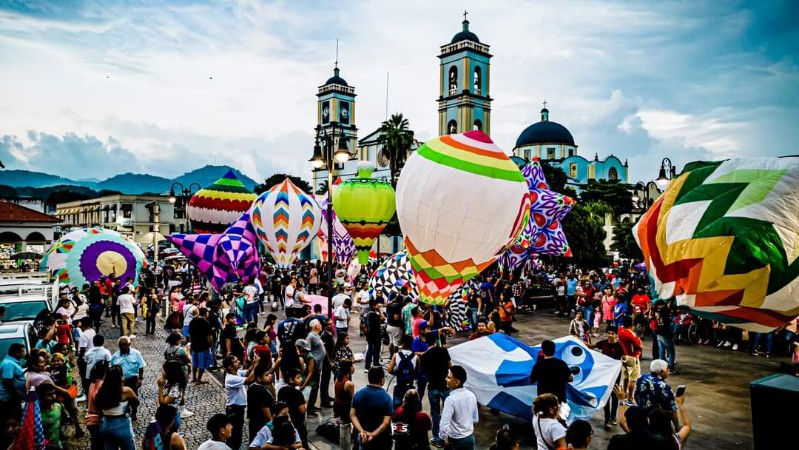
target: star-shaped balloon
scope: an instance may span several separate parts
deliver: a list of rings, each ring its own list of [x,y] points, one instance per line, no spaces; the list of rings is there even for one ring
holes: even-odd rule
[[[257,239],[248,211],[221,234],[173,234],[167,237],[191,263],[203,273],[217,292],[221,292],[223,287],[226,283],[239,281],[257,277],[260,271],[260,261],[257,244]]]

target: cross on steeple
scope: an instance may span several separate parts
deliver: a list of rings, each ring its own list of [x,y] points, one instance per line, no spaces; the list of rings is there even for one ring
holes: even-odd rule
[[[468,11],[464,10],[464,15],[463,13],[464,19],[465,22],[467,19]]]
[[[544,99],[543,104],[543,105],[546,110],[547,103],[546,99],[545,101]]]

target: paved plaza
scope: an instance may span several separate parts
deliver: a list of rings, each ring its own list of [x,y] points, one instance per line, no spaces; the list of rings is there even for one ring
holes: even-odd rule
[[[699,346],[677,346],[677,365],[681,372],[668,378],[671,385],[684,384],[688,385],[686,406],[694,428],[689,441],[692,448],[721,449],[752,449],[753,445],[749,393],[749,382],[777,371],[784,358],[767,359],[746,353]],[[188,450],[194,450],[209,437],[205,427],[207,419],[215,413],[224,412],[225,396],[222,383],[223,375],[221,369],[204,378],[211,383],[203,385],[189,384],[186,407],[196,415],[184,420],[180,430],[184,433]],[[138,337],[133,340],[133,347],[141,351],[148,364],[140,393],[141,404],[138,421],[133,424],[139,444],[156,407],[156,382],[163,361],[166,333],[159,324],[155,336],[145,336],[142,322],[137,325]],[[541,340],[563,336],[568,331],[568,320],[545,312],[519,314],[515,327],[520,331],[514,336],[530,344],[538,344]],[[479,449],[489,448],[494,432],[504,423],[508,423],[522,438],[522,448],[534,448],[531,441],[532,429],[526,422],[506,415],[493,416],[487,408],[480,408],[480,423],[475,429]],[[331,416],[333,409],[323,409],[319,417],[306,419],[312,447],[318,449],[335,449],[339,447],[315,434],[315,427]],[[617,428],[611,432],[604,431],[602,413],[598,412],[591,422],[594,427],[594,441],[592,448],[604,450],[610,437],[621,430]],[[101,330],[108,340],[106,345],[112,352],[116,350],[116,340],[120,330],[111,328],[107,318]],[[359,337],[354,324],[351,324],[351,347],[355,353],[365,350],[365,341]],[[366,385],[366,375],[363,371],[363,363],[359,363],[353,379],[357,388]],[[69,440],[69,449],[88,448],[88,439]],[[649,367],[651,340],[646,340],[643,368]],[[467,336],[461,334],[449,345],[455,345]],[[382,363],[387,364],[388,350],[384,347]],[[248,429],[245,425],[245,443]],[[426,400],[424,409],[429,410]]]

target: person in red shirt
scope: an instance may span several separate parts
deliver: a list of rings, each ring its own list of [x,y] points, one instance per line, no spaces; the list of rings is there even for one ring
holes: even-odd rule
[[[626,394],[626,400],[631,403],[635,389],[636,381],[640,376],[641,372],[640,365],[640,359],[642,352],[642,341],[631,328],[632,324],[632,318],[626,315],[622,320],[622,325],[618,330],[618,337],[624,353],[621,359],[623,364],[622,366],[623,384]]]
[[[419,397],[419,393],[414,389],[410,389],[404,394],[402,405],[396,408],[393,418],[393,434],[396,445],[396,448],[411,449],[420,449],[429,448],[428,434],[432,429],[432,423],[431,416],[422,410],[422,405]]]
[[[492,334],[488,327],[487,319],[482,318],[477,321],[477,328],[475,332],[470,335],[469,340],[473,340],[485,336]]]

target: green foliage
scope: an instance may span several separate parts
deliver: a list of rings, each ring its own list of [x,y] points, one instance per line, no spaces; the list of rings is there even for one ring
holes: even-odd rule
[[[613,239],[611,245],[611,249],[618,252],[624,258],[640,261],[643,260],[643,255],[633,236],[633,228],[635,224],[632,222],[623,222],[613,226]]]
[[[115,190],[109,190],[103,189],[98,192],[96,196],[100,197],[115,195],[119,195],[123,193],[122,192]],[[160,195],[158,194],[151,194],[154,195]]]
[[[603,227],[604,217],[593,212],[591,207],[577,203],[561,222],[573,255],[573,262],[580,267],[597,269],[607,265],[608,261],[607,252],[604,245],[605,233]]]
[[[18,192],[14,187],[6,185],[0,185],[0,198],[9,198],[18,197]]]
[[[71,188],[57,190],[50,192],[46,199],[46,203],[49,204],[56,205],[56,204],[88,199],[91,198],[96,197],[96,193],[92,190],[88,189],[92,193],[81,192],[74,190]]]
[[[327,194],[328,188],[328,181],[323,179],[320,183],[318,188],[315,193],[317,195],[323,195]]]
[[[264,183],[258,184],[254,187],[254,192],[259,195],[285,180],[285,178],[289,178],[299,189],[308,194],[312,194],[314,189],[303,179],[298,177],[282,173],[278,173],[271,176],[264,181]]]
[[[617,180],[605,180],[593,181],[593,180],[584,186],[579,198],[582,203],[600,201],[610,206],[615,216],[630,212],[632,209],[632,194],[630,191],[630,186]]]
[[[392,187],[396,187],[396,178],[399,174],[399,170],[403,165],[414,142],[414,132],[409,129],[409,121],[400,113],[394,113],[390,119],[383,122],[380,129],[381,134],[378,139],[378,144],[382,145],[384,150],[388,153]]]

